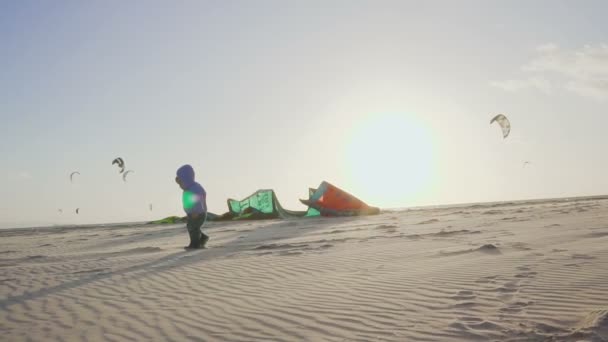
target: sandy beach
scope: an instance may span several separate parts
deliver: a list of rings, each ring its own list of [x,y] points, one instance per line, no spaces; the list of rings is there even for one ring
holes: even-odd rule
[[[0,342],[142,341],[447,342],[608,342],[608,134],[608,1],[274,1],[56,1],[0,1],[0,156]]]
[[[486,204],[385,212],[377,216],[361,218],[324,218],[207,224],[205,230],[211,237],[207,250],[183,251],[187,238],[184,226],[125,225],[2,230],[0,257],[0,327],[5,341],[123,341],[127,340],[200,341],[603,341],[608,340],[608,200],[599,199]]]

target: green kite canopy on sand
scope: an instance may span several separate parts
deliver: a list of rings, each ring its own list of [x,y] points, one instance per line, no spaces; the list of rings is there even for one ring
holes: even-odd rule
[[[251,220],[287,218],[316,217],[320,216],[329,217],[374,215],[380,212],[379,208],[373,207],[368,205],[354,196],[325,181],[317,189],[309,188],[309,199],[300,201],[309,207],[306,211],[292,211],[283,208],[278,200],[274,190],[269,189],[259,190],[242,200],[227,199],[228,211],[222,215],[208,213],[208,221]],[[186,217],[171,216],[151,223],[158,224],[172,224],[186,222]]]

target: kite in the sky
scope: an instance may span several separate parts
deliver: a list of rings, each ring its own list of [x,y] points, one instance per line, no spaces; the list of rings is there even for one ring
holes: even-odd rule
[[[504,138],[505,138],[509,135],[511,127],[511,125],[509,121],[506,116],[502,114],[497,114],[490,122],[490,124],[497,122],[500,126],[502,131],[503,137]]]
[[[128,171],[124,172],[122,177],[124,182],[128,181],[127,180],[126,178],[128,174],[135,172],[132,170],[126,170]]]
[[[73,171],[75,172],[70,173],[69,177],[71,182],[73,182],[73,179],[74,175],[78,174],[79,175],[81,174],[77,171]]]
[[[112,165],[116,164],[119,168],[119,173],[123,173],[125,168],[125,164],[123,159],[121,157],[117,157],[119,158],[115,158],[112,162]]]

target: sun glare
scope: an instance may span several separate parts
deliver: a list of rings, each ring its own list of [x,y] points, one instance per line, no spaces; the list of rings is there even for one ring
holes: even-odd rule
[[[369,117],[357,123],[351,132],[349,142],[346,146],[346,157],[347,175],[354,194],[363,199],[370,204],[385,207],[395,207],[415,205],[430,195],[436,183],[436,157],[432,133],[423,122],[413,116],[403,115],[378,115]]]

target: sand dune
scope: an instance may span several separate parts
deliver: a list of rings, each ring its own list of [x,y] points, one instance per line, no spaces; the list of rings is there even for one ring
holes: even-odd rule
[[[28,229],[0,231],[0,328],[6,341],[46,340],[121,341],[129,340],[280,341],[608,341],[608,201],[601,198],[591,200],[518,202],[388,212],[379,216],[363,218],[313,219],[212,224],[206,228],[211,238],[208,249],[188,252],[183,250],[187,237],[183,226],[117,226]]]

